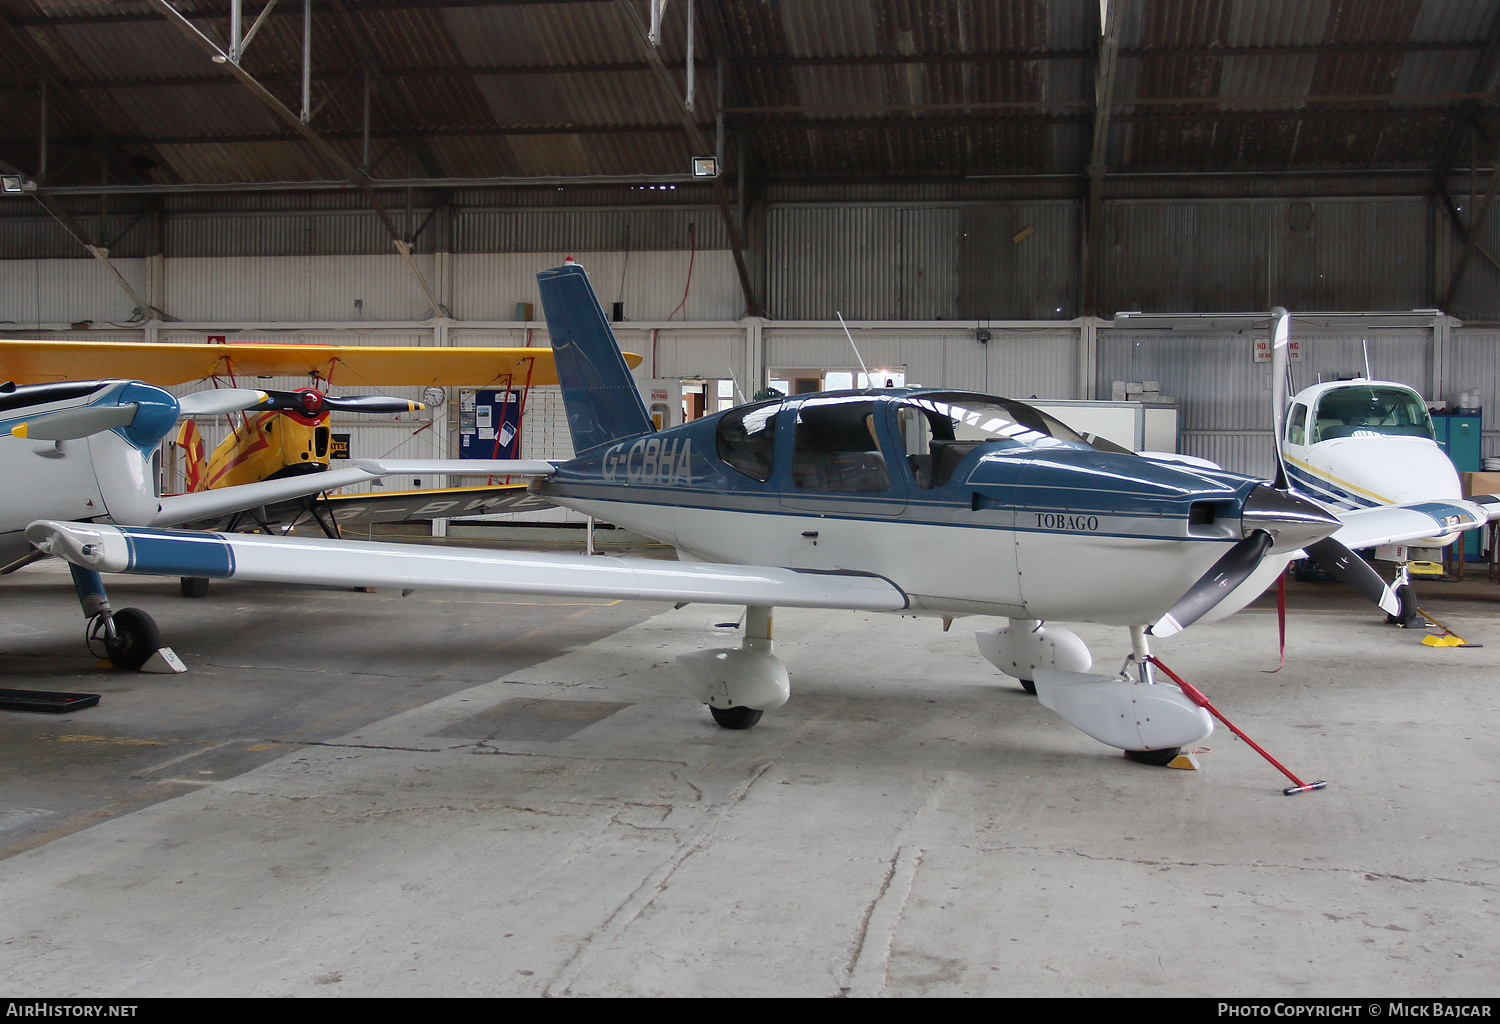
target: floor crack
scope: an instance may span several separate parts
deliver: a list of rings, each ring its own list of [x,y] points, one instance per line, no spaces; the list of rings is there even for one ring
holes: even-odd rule
[[[675,872],[695,854],[712,846],[724,821],[745,797],[751,788],[772,766],[773,762],[764,762],[753,767],[747,776],[727,797],[724,804],[692,841],[681,846],[638,885],[612,913],[600,928],[582,940],[577,949],[544,989],[547,996],[565,996],[594,958],[594,951],[608,946],[611,940],[620,935],[651,906],[668,885]]]

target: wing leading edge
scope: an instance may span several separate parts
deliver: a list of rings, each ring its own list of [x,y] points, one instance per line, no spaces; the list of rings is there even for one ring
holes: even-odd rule
[[[1500,517],[1500,501],[1489,495],[1476,499],[1435,500],[1334,512],[1344,524],[1331,538],[1353,550],[1389,545],[1415,544],[1419,546],[1439,546],[1447,544],[1462,532],[1485,524],[1492,518]]]
[[[890,580],[869,574],[796,570],[779,567],[674,562],[614,557],[502,551],[402,544],[125,528],[88,523],[40,521],[30,525],[26,537],[41,550],[96,571],[157,575],[227,578],[284,583],[493,591],[526,594],[901,612],[909,606],[907,595]]]

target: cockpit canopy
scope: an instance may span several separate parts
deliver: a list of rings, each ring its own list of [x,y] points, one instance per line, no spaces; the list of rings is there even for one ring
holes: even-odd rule
[[[796,402],[794,418],[779,428],[794,431],[792,450],[792,481],[799,490],[834,490],[870,493],[883,492],[891,486],[891,458],[905,459],[919,488],[943,487],[962,458],[976,448],[1091,448],[1087,441],[1060,421],[1025,404],[1001,398],[961,392],[924,392],[891,396],[865,392],[821,395]],[[757,481],[768,481],[774,471],[777,426],[784,403],[776,401],[738,408],[722,415],[716,429],[717,455],[733,468]],[[889,452],[875,421],[882,408],[895,410],[891,424],[902,452]]]
[[[1400,385],[1358,382],[1334,387],[1318,396],[1311,410],[1303,403],[1295,404],[1287,419],[1286,442],[1296,445],[1314,444],[1328,440],[1353,437],[1408,436],[1434,438],[1434,430],[1424,401],[1414,390]]]

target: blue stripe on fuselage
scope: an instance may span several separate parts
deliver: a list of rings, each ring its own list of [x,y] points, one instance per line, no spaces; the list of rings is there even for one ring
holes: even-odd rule
[[[1354,509],[1379,507],[1380,503],[1349,491],[1324,478],[1314,475],[1299,467],[1288,465],[1285,471],[1295,490],[1315,499]]]

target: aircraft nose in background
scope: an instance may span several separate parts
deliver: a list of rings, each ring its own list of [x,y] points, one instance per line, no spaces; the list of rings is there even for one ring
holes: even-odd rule
[[[1262,485],[1255,488],[1244,500],[1241,511],[1242,533],[1247,537],[1257,530],[1267,532],[1273,539],[1273,551],[1284,551],[1305,547],[1331,535],[1342,526],[1341,521],[1317,503],[1268,485]]]

